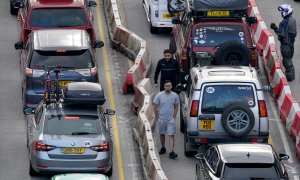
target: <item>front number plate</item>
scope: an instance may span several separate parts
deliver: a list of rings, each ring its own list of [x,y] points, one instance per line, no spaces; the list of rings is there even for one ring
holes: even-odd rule
[[[200,130],[214,130],[214,120],[200,120]]]

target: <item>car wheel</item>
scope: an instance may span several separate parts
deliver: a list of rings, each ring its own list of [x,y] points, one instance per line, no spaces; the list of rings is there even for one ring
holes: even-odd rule
[[[253,113],[252,111],[247,104],[241,104],[234,104],[230,105],[224,109],[224,110],[221,117],[221,122],[222,126],[227,133],[232,136],[237,137],[241,137],[247,135],[253,128],[255,122],[255,118]]]
[[[17,15],[18,13],[19,8],[18,10],[18,8],[14,8],[12,2],[10,2],[10,14],[13,15]]]
[[[215,54],[215,60],[214,60],[216,65],[224,65],[243,66],[249,66],[249,65],[251,58],[250,52],[248,48],[242,44],[238,42],[234,41],[230,41],[221,45],[218,49]]]
[[[30,161],[29,168],[29,175],[32,176],[38,176],[39,175],[33,168],[31,163]]]
[[[181,108],[180,109],[180,132],[183,133],[184,133],[185,129],[184,131],[185,127],[184,123],[183,114]]]
[[[188,141],[187,137],[187,133],[185,130],[184,135],[184,152],[185,156],[190,157],[194,156],[196,153],[195,151],[191,150],[191,147]]]
[[[112,177],[113,171],[113,166],[112,166],[109,171],[108,171],[104,174],[110,177],[111,175]]]

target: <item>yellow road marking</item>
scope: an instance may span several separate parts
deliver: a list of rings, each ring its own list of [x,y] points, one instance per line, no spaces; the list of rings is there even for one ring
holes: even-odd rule
[[[120,180],[124,180],[124,173],[122,156],[120,143],[118,127],[116,115],[115,114],[112,118],[112,126],[114,137],[114,142],[116,153],[117,158],[117,162],[119,177]],[[112,82],[111,80],[110,67],[108,59],[107,50],[106,46],[105,45],[102,49],[104,65],[108,91],[110,105],[112,109],[116,108],[114,95],[113,94]],[[100,8],[96,8],[97,20],[98,25],[98,29],[100,36],[101,40],[105,40],[105,35],[102,27],[103,27],[102,19],[100,11]],[[96,0],[98,5],[100,4],[100,0]]]
[[[269,135],[268,144],[274,145],[273,144],[272,137],[270,133]]]
[[[134,64],[134,62],[132,60],[128,59],[128,64],[130,69]]]

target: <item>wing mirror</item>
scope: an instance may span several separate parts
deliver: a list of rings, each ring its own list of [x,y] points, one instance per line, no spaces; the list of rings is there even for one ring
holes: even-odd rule
[[[257,23],[257,18],[255,17],[249,17],[248,16],[247,21],[250,25],[253,24]]]
[[[195,155],[195,159],[198,160],[203,160],[204,153],[199,153]]]
[[[262,85],[262,90],[265,92],[271,91],[272,90],[271,86],[267,85],[263,86]]]
[[[180,17],[175,16],[175,17],[172,18],[172,24],[181,24]]]
[[[16,0],[14,1],[13,2],[13,7],[16,8],[20,8],[24,7],[24,5],[22,1],[23,0]]]
[[[114,115],[115,113],[115,111],[111,109],[106,109],[105,112],[105,114],[110,115]]]
[[[19,42],[15,43],[15,48],[16,50],[23,49],[24,49],[24,45],[23,42]]]
[[[88,6],[91,7],[96,7],[97,5],[98,4],[94,1],[89,1]]]
[[[281,153],[279,153],[279,157],[280,161],[283,160],[288,160],[289,158],[289,156],[285,154]]]
[[[35,113],[35,112],[34,108],[27,108],[23,110],[24,114],[26,115],[30,115]]]
[[[94,48],[102,48],[104,46],[104,42],[102,41],[97,41],[99,40],[95,41]]]

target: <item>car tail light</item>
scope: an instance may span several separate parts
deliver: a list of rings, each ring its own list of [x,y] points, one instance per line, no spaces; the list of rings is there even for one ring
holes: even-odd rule
[[[158,11],[156,9],[155,13],[155,17],[158,17],[159,15]]]
[[[97,68],[95,67],[91,68],[90,71],[91,75],[96,75],[97,73]]]
[[[35,77],[39,77],[43,75],[44,73],[45,75],[45,71],[43,70],[32,70],[32,76]]]
[[[208,141],[208,139],[206,138],[200,138],[199,141],[201,143],[207,143]]]
[[[251,57],[254,61],[255,58],[256,60],[257,54],[256,50],[252,50],[250,51]]]
[[[183,49],[181,53],[181,67],[184,68],[187,66],[186,54],[186,50]]]
[[[74,70],[84,76],[91,76],[92,71],[90,70],[92,69],[77,69],[79,70]]]
[[[198,115],[199,100],[193,100],[192,103],[190,113],[190,117],[197,117]]]
[[[100,152],[106,152],[110,150],[109,143],[105,143],[95,146],[91,146],[90,148],[95,151]]]
[[[57,147],[49,145],[39,142],[34,142],[34,150],[39,151],[50,151],[56,148]]]
[[[251,137],[250,142],[257,142],[257,139],[256,138],[252,138]]]
[[[260,100],[258,101],[259,105],[259,111],[260,117],[267,117],[268,115],[265,101],[264,100]]]
[[[33,70],[29,68],[26,68],[25,73],[27,76],[32,76],[33,74]]]

